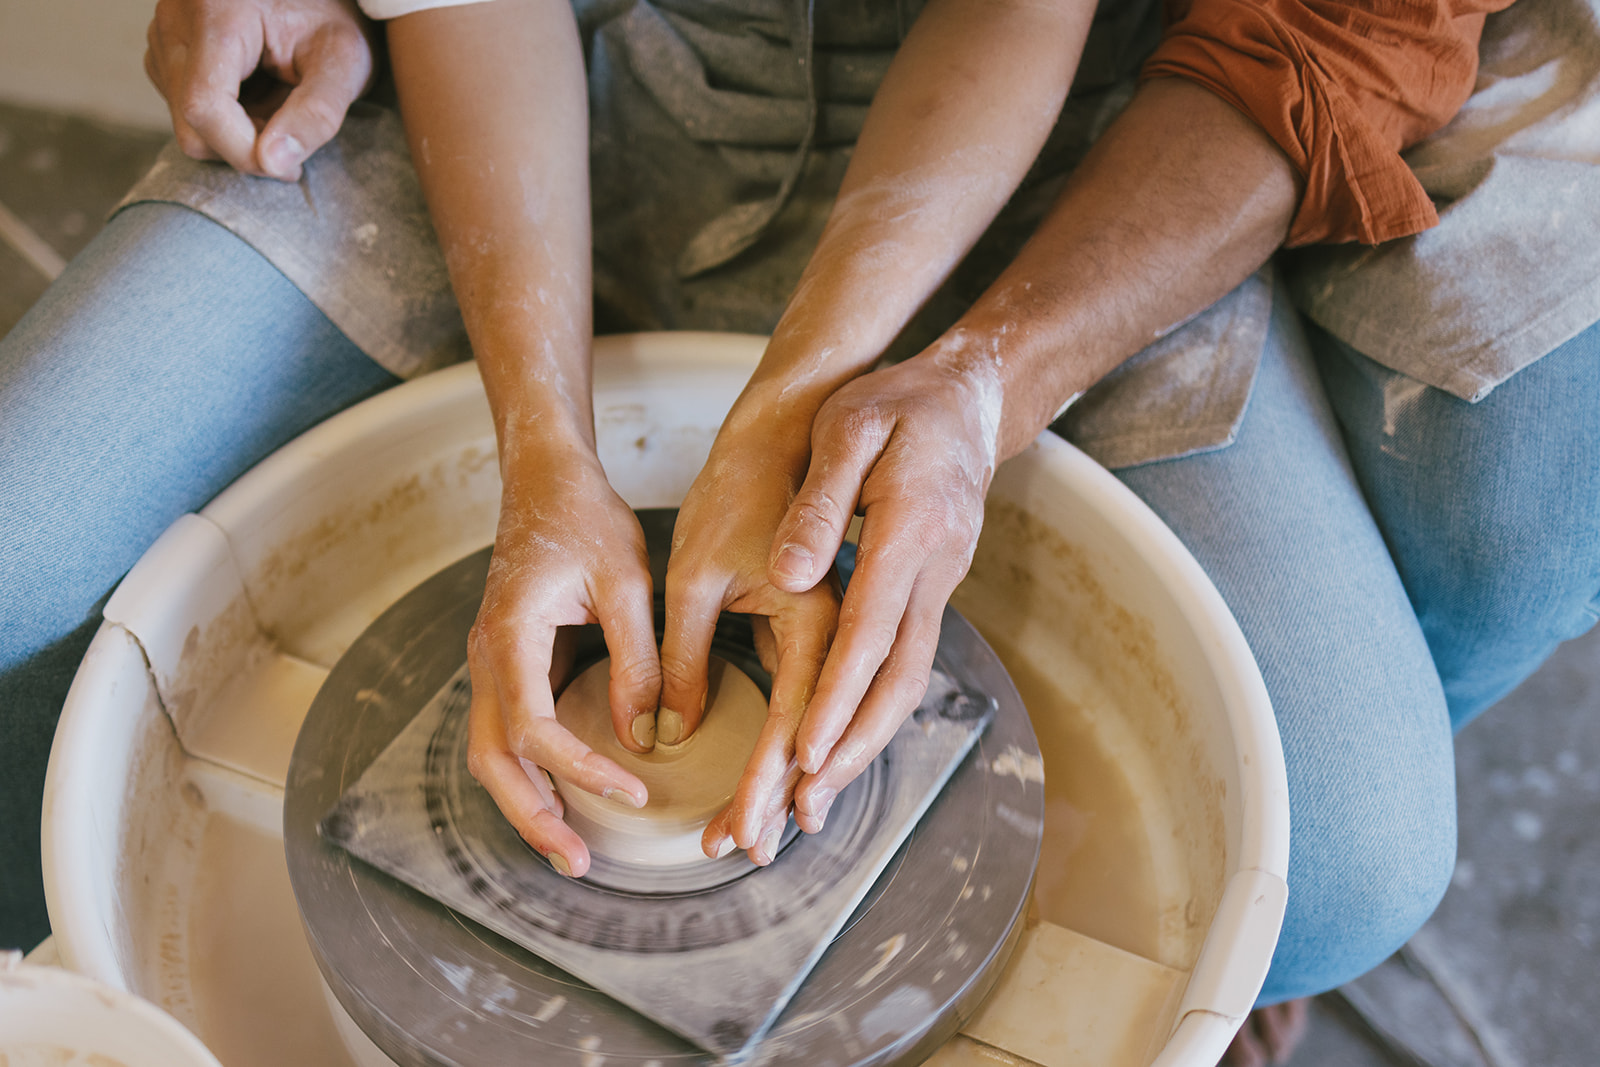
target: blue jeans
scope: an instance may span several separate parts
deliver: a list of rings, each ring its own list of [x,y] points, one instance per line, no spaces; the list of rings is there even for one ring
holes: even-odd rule
[[[138,205],[118,214],[0,344],[0,844],[0,947],[31,947],[48,934],[40,871],[40,824],[43,778],[54,726],[72,678],[99,621],[99,608],[117,581],[176,516],[196,509],[267,454],[330,415],[396,381],[342,336],[288,281],[248,246],[200,215],[169,205]]]
[[[1600,405],[1600,325],[1511,378],[1478,404],[1469,404],[1381,367],[1313,326],[1309,336],[1280,300],[1264,359],[1238,440],[1220,451],[1116,472],[1176,531],[1214,580],[1252,645],[1274,703],[1285,752],[1291,803],[1290,891],[1283,930],[1260,1004],[1326,991],[1367,971],[1403,944],[1431,913],[1448,885],[1455,859],[1453,728],[1458,728],[1528,676],[1560,642],[1588,630],[1600,605],[1600,448],[1592,425]]]

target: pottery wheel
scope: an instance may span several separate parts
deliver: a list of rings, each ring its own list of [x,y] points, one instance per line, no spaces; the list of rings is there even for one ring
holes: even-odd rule
[[[599,879],[565,880],[522,844],[464,770],[465,638],[480,601],[488,559],[487,549],[435,575],[379,618],[336,665],[309,712],[295,749],[285,793],[285,839],[290,875],[315,960],[334,995],[365,1033],[399,1064],[701,1065],[732,1057],[764,1064],[853,1065],[918,1063],[944,1042],[990,990],[1015,941],[1042,839],[1043,788],[1018,766],[1036,765],[1038,746],[1019,697],[992,651],[954,611],[946,611],[934,678],[945,685],[943,713],[934,693],[902,731],[933,733],[961,694],[985,693],[989,723],[898,849],[871,869],[883,871],[847,919],[828,928],[797,991],[783,990],[782,1012],[752,1034],[747,1019],[708,1017],[707,1034],[692,1043],[586,982],[498,934],[497,910],[564,943],[630,960],[629,971],[655,969],[715,1010],[737,1000],[752,983],[742,974],[777,929],[824,907],[896,802],[894,747],[840,797],[819,835],[789,833],[772,867],[758,870],[739,854],[683,870],[677,880],[632,882],[596,857]],[[439,771],[412,791],[428,798],[433,821],[405,834],[412,845],[431,831],[447,841],[456,880],[472,890],[449,907],[358,859],[318,834],[326,815],[328,837],[348,836],[356,819],[346,793],[419,722]],[[725,615],[712,650],[766,687],[744,619]],[[659,590],[674,512],[641,512]],[[575,670],[604,654],[596,631],[581,633]]]

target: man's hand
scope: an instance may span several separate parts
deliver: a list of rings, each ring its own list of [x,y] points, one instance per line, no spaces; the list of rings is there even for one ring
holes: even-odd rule
[[[149,31],[145,65],[148,76],[168,103],[179,147],[194,159],[223,159],[241,172],[288,181],[298,180],[304,160],[336,134],[349,107],[369,87],[374,71],[370,24],[359,12],[353,0],[159,0]]]
[[[771,584],[767,567],[772,534],[804,472],[804,427],[787,438],[801,442],[798,454],[773,440],[771,425],[742,426],[732,418],[679,511],[666,581],[666,628],[661,652],[662,696],[657,728],[660,741],[679,742],[698,728],[706,699],[708,655],[718,616],[723,610],[750,614],[758,655],[773,678],[769,715],[730,806],[711,823],[702,839],[708,856],[724,855],[735,847],[746,849],[754,863],[765,864],[773,860],[800,774],[794,760],[795,739],[836,626],[840,599],[830,568],[823,568],[824,579],[790,592]]]
[[[838,632],[796,739],[797,765],[802,772],[795,798],[796,821],[807,832],[819,831],[838,792],[856,778],[887,744],[926,691],[946,602],[969,568],[982,524],[984,497],[994,473],[1001,400],[999,384],[984,367],[967,365],[958,332],[913,360],[863,376],[840,389],[821,409],[813,426],[810,471],[771,541],[770,579],[777,588],[799,593],[826,575],[855,513],[863,514],[855,574],[844,597]]]
[[[521,836],[564,874],[583,876],[591,862],[585,843],[561,820],[562,806],[538,767],[588,791],[643,806],[647,799],[644,783],[611,760],[594,753],[555,720],[553,691],[565,669],[557,652],[558,627],[599,622],[611,655],[609,699],[618,739],[632,751],[648,751],[655,740],[634,721],[652,722],[661,685],[652,615],[652,593],[644,538],[634,514],[611,489],[593,455],[522,467],[532,475],[523,483],[508,486],[482,606],[469,638],[468,660],[472,686],[468,766]]]
[[[886,744],[924,693],[945,603],[970,566],[982,521],[983,498],[998,463],[1019,452],[1048,424],[1065,398],[1081,391],[1146,343],[1236,286],[1281,243],[1296,203],[1296,177],[1282,154],[1249,120],[1206,90],[1181,81],[1148,82],[1081,165],[1042,225],[1001,278],[934,345],[913,359],[842,384],[818,410],[811,433],[809,472],[771,540],[769,579],[774,588],[798,593],[823,578],[854,514],[863,514],[856,570],[842,604],[837,632],[796,738],[796,820],[808,833],[819,829],[834,798]],[[756,423],[759,411],[740,416]]]

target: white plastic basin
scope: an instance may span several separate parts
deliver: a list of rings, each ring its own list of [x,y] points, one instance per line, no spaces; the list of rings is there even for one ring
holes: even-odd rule
[[[198,1039],[169,1016],[146,1001],[86,977],[55,968],[23,964],[16,953],[0,954],[0,1064],[20,1067],[220,1067]]]
[[[270,457],[204,509],[173,524],[120,586],[74,683],[55,738],[45,796],[45,883],[56,941],[68,967],[154,1001],[199,1035],[226,1067],[351,1065],[301,933],[280,847],[281,789],[295,732],[320,682],[343,650],[385,607],[430,574],[491,540],[500,490],[491,425],[476,368],[466,364],[408,383],[332,419]],[[997,474],[974,567],[954,601],[1005,659],[1030,709],[1045,753],[1048,818],[1035,917],[995,995],[931,1063],[994,1063],[993,1049],[1045,1067],[1214,1064],[1260,989],[1282,917],[1288,842],[1288,800],[1278,736],[1258,670],[1221,598],[1171,533],[1119,481],[1048,433]],[[596,420],[602,460],[617,490],[635,507],[676,506],[703,462],[716,428],[762,350],[760,338],[664,333],[596,342]]]

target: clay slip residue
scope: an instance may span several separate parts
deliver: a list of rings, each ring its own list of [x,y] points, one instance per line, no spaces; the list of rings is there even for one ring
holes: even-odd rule
[[[997,775],[1014,777],[1024,785],[1033,781],[1043,786],[1045,780],[1044,765],[1041,756],[1025,751],[1013,743],[990,763],[991,772]]]
[[[857,988],[863,988],[885,971],[893,960],[905,947],[906,937],[904,933],[898,933],[878,946],[881,955],[878,961],[857,979],[855,984]]]

